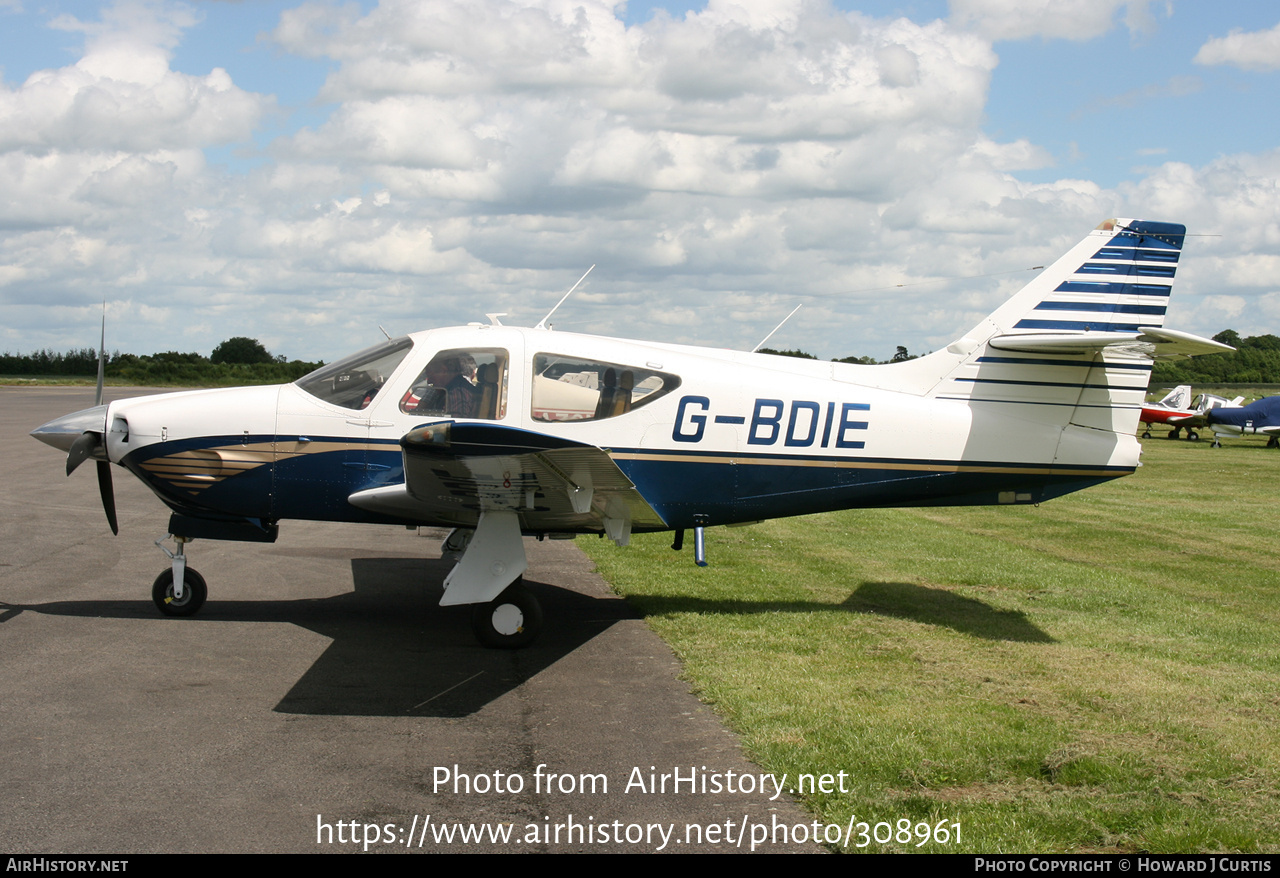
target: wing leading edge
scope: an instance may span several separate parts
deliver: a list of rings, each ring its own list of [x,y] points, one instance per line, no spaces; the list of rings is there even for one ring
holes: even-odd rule
[[[359,508],[416,522],[474,528],[483,512],[510,512],[516,514],[525,533],[601,532],[625,546],[632,530],[666,529],[665,522],[602,448],[545,434],[497,425],[443,421],[419,426],[401,438],[405,483],[356,492],[348,501]]]

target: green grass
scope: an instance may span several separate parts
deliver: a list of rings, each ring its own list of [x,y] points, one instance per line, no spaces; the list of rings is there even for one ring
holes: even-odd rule
[[[1037,507],[852,511],[708,531],[709,569],[694,567],[690,550],[671,552],[669,534],[636,536],[627,550],[598,539],[579,540],[607,579],[638,608],[681,657],[694,690],[740,734],[749,756],[774,774],[849,772],[850,792],[807,795],[801,799],[823,822],[944,820],[962,824],[961,843],[919,849],[993,852],[1112,851],[1280,851],[1280,546],[1274,524],[1280,453],[1251,438],[1228,440],[1223,447],[1158,439],[1145,441],[1145,466],[1132,476]],[[893,842],[870,850],[918,849]]]

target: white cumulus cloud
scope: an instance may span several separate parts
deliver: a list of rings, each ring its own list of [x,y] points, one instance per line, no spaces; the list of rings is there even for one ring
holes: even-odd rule
[[[1037,37],[1048,39],[1088,40],[1102,35],[1114,26],[1122,11],[1125,24],[1133,33],[1149,30],[1154,23],[1149,0],[949,0],[952,19],[960,26],[973,28],[994,40],[1013,40]]]
[[[1227,36],[1211,38],[1204,43],[1193,58],[1194,63],[1205,65],[1228,65],[1251,71],[1270,71],[1280,69],[1280,23],[1269,30],[1250,32],[1232,30]]]

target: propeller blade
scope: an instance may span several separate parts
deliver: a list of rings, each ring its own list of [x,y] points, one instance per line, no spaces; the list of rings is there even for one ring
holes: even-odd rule
[[[105,299],[104,297],[101,334],[100,341],[100,347],[97,368],[97,377],[95,401],[95,406],[101,405],[103,396],[104,380],[105,352]]]
[[[118,525],[115,507],[114,492],[110,464],[99,460],[96,465],[98,482],[104,510],[113,535],[118,535]]]
[[[71,445],[67,456],[66,470],[68,477],[86,459],[91,455],[101,441],[101,437],[97,434],[92,432],[83,432]]]

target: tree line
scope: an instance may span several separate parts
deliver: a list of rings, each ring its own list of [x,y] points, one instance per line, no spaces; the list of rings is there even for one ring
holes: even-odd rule
[[[910,354],[905,346],[898,345],[892,359],[880,361],[868,356],[850,356],[842,358],[833,358],[832,362],[838,362],[863,365],[872,365],[901,362],[916,359],[919,355]],[[815,356],[799,349],[779,350],[768,348],[760,348],[757,353],[806,359],[819,359]]]
[[[1235,330],[1227,329],[1213,336],[1213,340],[1236,347],[1234,352],[1193,357],[1189,359],[1157,361],[1153,369],[1152,384],[1181,384],[1204,385],[1241,384],[1280,384],[1280,337],[1270,334],[1242,338]],[[896,352],[890,360],[879,361],[869,356],[851,356],[832,360],[839,362],[873,365],[915,359],[917,355],[909,354],[904,346],[897,346]],[[761,353],[812,359],[819,358],[802,350],[777,350],[762,348]]]
[[[1159,361],[1153,368],[1152,383],[1206,385],[1237,384],[1280,384],[1280,337],[1270,334],[1243,338],[1233,330],[1228,329],[1213,336],[1213,340],[1236,347],[1237,351],[1172,361]]]
[[[236,337],[223,342],[207,357],[195,352],[183,353],[171,351],[146,355],[112,352],[104,357],[104,371],[106,378],[114,382],[150,386],[180,385],[205,386],[289,383],[324,364],[318,362],[288,361],[282,356],[273,356],[255,339]],[[19,377],[95,377],[98,369],[98,352],[90,347],[61,353],[49,349],[27,354],[0,353],[0,375]]]

